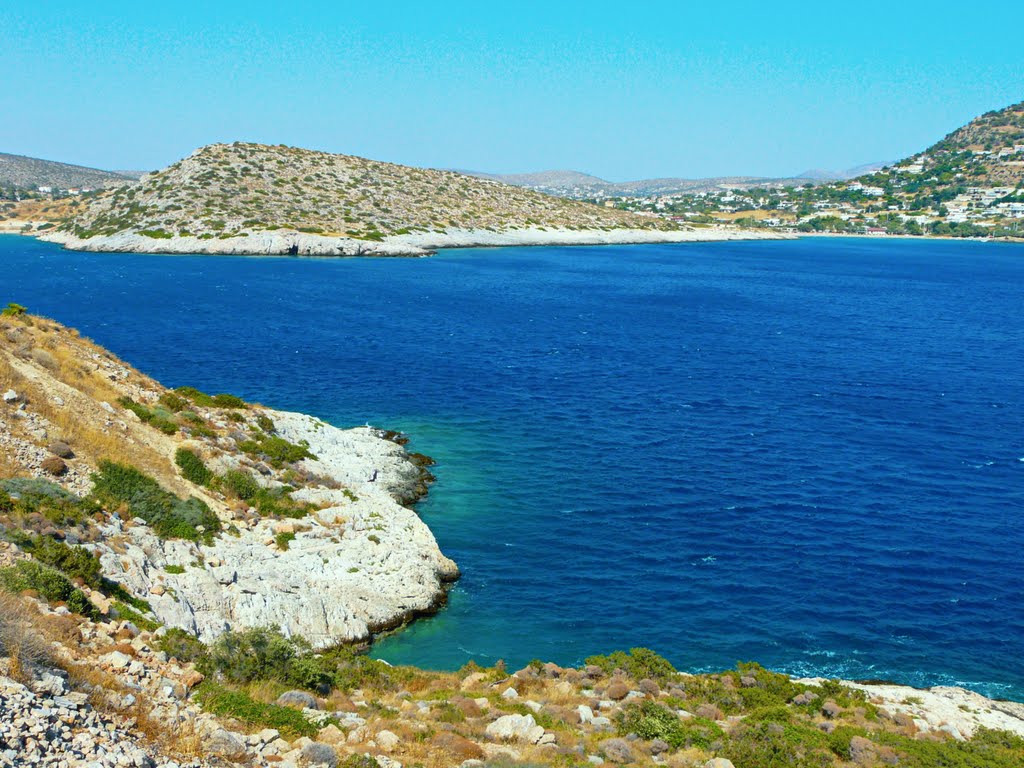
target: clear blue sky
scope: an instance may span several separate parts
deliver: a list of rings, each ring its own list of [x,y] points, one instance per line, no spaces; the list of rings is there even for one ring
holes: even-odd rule
[[[206,143],[239,140],[289,144],[416,165],[510,172],[570,167],[615,180],[660,176],[787,175],[813,167],[835,169],[912,154],[979,113],[1024,99],[1024,47],[1019,14],[1010,3],[981,6],[931,2],[635,2],[306,2],[63,2],[7,0],[0,8],[0,150],[106,168],[153,169],[170,163]]]

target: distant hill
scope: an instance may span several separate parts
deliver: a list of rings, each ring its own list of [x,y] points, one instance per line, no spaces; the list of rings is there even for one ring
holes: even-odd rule
[[[0,153],[0,187],[12,187],[24,190],[36,190],[40,187],[50,187],[55,190],[82,189],[104,189],[129,183],[132,179],[124,174],[58,162],[5,153]]]
[[[458,171],[468,175],[532,189],[549,194],[570,198],[641,197],[656,195],[673,195],[734,189],[769,188],[815,184],[850,178],[871,169],[882,167],[882,162],[840,172],[816,170],[807,171],[794,177],[731,176],[689,179],[681,178],[662,178],[620,182],[610,182],[595,176],[571,170],[556,170],[518,174],[497,174],[473,171]]]
[[[576,230],[632,229],[637,230],[678,229],[672,222],[555,197],[453,172],[415,168],[356,157],[282,146],[236,143],[208,145],[163,170],[146,175],[142,180],[91,200],[61,229],[81,239],[138,233],[157,240],[181,237],[222,240],[268,232],[285,231],[380,242],[386,236],[466,230],[501,231],[532,228]]]
[[[803,172],[794,178],[801,178],[824,182],[837,181],[852,179],[865,174],[874,172],[890,164],[883,161],[861,165],[847,170],[836,171],[819,169],[810,169]]]

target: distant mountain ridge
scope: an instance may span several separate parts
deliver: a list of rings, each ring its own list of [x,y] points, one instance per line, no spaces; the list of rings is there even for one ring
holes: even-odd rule
[[[493,180],[562,197],[606,197],[687,194],[727,189],[766,188],[817,184],[849,179],[882,168],[886,163],[873,163],[842,171],[809,170],[792,177],[732,176],[687,179],[672,177],[619,182],[611,182],[596,176],[573,170],[550,170],[532,173],[500,174],[467,170],[457,170],[463,174]]]
[[[125,174],[59,162],[0,152],[0,186],[9,187],[26,190],[36,190],[40,187],[49,187],[55,190],[82,189],[105,189],[130,183],[133,179]]]

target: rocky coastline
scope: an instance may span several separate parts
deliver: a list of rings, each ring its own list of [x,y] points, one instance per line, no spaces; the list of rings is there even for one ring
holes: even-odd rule
[[[572,229],[528,228],[499,231],[480,229],[452,229],[441,232],[421,232],[387,236],[378,241],[286,231],[257,233],[223,239],[191,237],[154,238],[128,231],[106,236],[82,238],[69,232],[50,230],[34,235],[42,240],[62,245],[65,249],[92,252],[118,252],[164,254],[251,255],[283,255],[325,257],[365,256],[374,257],[423,257],[442,249],[493,247],[610,245],[792,239],[796,236],[766,231],[710,228],[681,230],[633,229]]]

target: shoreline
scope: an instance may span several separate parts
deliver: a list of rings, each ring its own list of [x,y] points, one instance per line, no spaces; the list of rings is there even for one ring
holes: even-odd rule
[[[947,235],[918,235],[850,233],[823,232],[796,233],[797,239],[812,238],[851,238],[877,240],[918,240],[989,243],[997,244],[1001,243],[1018,244],[1024,243],[1024,236],[1016,238],[959,237]]]
[[[128,232],[102,237],[83,239],[69,233],[50,231],[26,233],[40,240],[57,244],[70,251],[194,255],[220,255],[420,257],[431,255],[443,249],[499,247],[612,245],[731,241],[742,240],[796,240],[793,234],[732,229],[648,230],[644,229],[576,230],[531,228],[501,232],[475,229],[458,229],[439,232],[392,235],[377,241],[285,231],[250,235],[225,239],[202,239],[194,237],[151,238]]]

